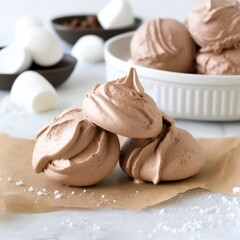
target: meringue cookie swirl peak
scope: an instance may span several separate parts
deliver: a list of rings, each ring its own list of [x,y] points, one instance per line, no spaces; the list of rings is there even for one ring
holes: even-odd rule
[[[120,79],[95,86],[87,95],[83,103],[83,109],[86,115],[87,119],[93,122],[97,125],[106,130],[126,137],[145,138],[157,136],[162,131],[162,115],[153,99],[145,93],[143,88],[139,80],[135,69],[131,68],[128,76],[124,77]]]
[[[71,109],[64,112],[58,117],[54,119],[52,123],[41,130],[37,136],[37,140],[34,148],[32,160],[33,169],[38,173],[44,172],[48,177],[59,183],[74,186],[86,186],[95,184],[101,180],[110,173],[117,163],[119,158],[120,146],[119,141],[116,135],[108,132],[100,128],[93,123],[86,120],[84,112],[80,109]]]

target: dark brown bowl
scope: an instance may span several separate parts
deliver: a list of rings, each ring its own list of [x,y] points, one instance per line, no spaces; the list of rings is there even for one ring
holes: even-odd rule
[[[142,22],[143,21],[139,18],[135,18],[135,21],[133,25],[129,27],[120,28],[118,29],[104,30],[103,28],[99,27],[94,28],[72,27],[68,25],[65,25],[66,22],[69,22],[74,19],[84,20],[86,17],[91,15],[92,14],[89,15],[81,15],[65,16],[52,19],[51,23],[54,29],[61,38],[66,42],[72,45],[82,36],[91,34],[96,35],[100,37],[105,40],[107,40],[112,37],[122,33],[136,30],[141,24]]]
[[[67,79],[73,71],[76,64],[77,60],[76,58],[68,54],[64,54],[64,55],[60,62],[53,66],[49,67],[42,67],[38,65],[34,64],[31,66],[29,70],[32,70],[37,72],[44,76],[54,87],[56,87],[63,83],[63,82],[67,80]],[[0,72],[0,89],[5,90],[10,90],[15,80],[19,75],[20,74],[1,74]]]

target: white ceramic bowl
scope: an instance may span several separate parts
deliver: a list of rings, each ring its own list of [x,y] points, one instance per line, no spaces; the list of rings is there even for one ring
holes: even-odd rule
[[[175,118],[182,119],[207,120],[210,121],[227,121],[240,120],[240,75],[230,75],[220,76],[193,74],[181,73],[158,70],[136,65],[128,61],[130,57],[130,51],[129,47],[133,32],[122,34],[108,40],[105,45],[105,55],[107,78],[108,81],[114,80],[124,76],[129,72],[129,68],[133,66],[137,70],[140,80],[148,94],[154,98],[160,109]]]

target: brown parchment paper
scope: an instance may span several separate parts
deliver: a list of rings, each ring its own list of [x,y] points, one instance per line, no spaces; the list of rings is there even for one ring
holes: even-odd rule
[[[148,183],[138,185],[133,183],[131,179],[124,174],[118,166],[112,173],[112,174],[100,183],[94,186],[85,188],[81,188],[62,186],[51,181],[43,174],[35,174],[31,167],[31,157],[34,144],[34,141],[22,139],[14,138],[4,134],[0,134],[0,210],[15,212],[46,212],[56,210],[62,208],[108,208],[141,209],[155,205],[172,198],[178,194],[194,188],[203,188],[215,192],[219,192],[227,194],[232,194],[232,188],[236,186],[240,186],[240,138],[204,139],[200,139],[199,142],[206,152],[207,156],[207,163],[203,170],[197,175],[191,178],[182,181],[172,182],[167,182],[156,185]],[[62,195],[61,199],[55,199],[55,192],[57,189]],[[38,196],[38,192],[45,188],[46,195]],[[23,180],[24,186],[16,186],[16,182]],[[31,186],[34,191],[30,193],[28,190]],[[10,176],[12,181],[7,181]]]

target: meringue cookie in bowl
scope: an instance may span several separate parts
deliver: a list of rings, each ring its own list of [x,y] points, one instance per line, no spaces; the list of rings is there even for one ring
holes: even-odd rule
[[[198,53],[196,57],[196,66],[197,72],[201,74],[216,75],[235,75],[240,74],[240,49],[228,49],[219,54],[210,52],[202,53]]]
[[[138,29],[134,34],[131,40],[130,46],[131,60],[135,64],[156,69],[177,72],[191,72],[193,65],[195,50],[195,45],[187,29],[184,24],[174,19],[164,19],[159,18],[150,20]]]
[[[135,69],[131,68],[128,76],[117,80],[102,84],[96,85],[86,96],[83,103],[83,109],[86,114],[87,119],[106,130],[120,135],[129,137],[140,138],[153,137],[158,135],[162,128],[162,115],[153,99],[145,93],[143,88],[139,80]]]
[[[85,115],[81,109],[69,109],[64,112],[58,117],[54,119],[52,123],[41,130],[37,136],[37,141],[33,153],[32,161],[33,169],[38,173],[43,172],[50,178],[59,183],[72,186],[87,186],[95,184],[101,180],[112,171],[118,161],[120,148],[118,137],[114,134],[97,127],[94,123],[87,121]]]
[[[220,53],[224,49],[235,48],[239,48],[240,34],[240,3],[236,0],[202,0],[193,8],[188,17],[188,29],[195,42],[201,47],[200,52],[207,52],[211,51],[215,53]]]
[[[144,139],[128,139],[123,146],[121,150],[120,161],[120,166],[129,176],[133,178],[135,183],[152,182],[157,185],[161,181],[169,181],[185,179],[198,173],[204,165],[206,161],[204,152],[200,146],[189,133],[182,129],[177,128],[172,120],[169,117],[163,116],[163,129],[157,137]]]
[[[104,54],[105,56],[107,81],[112,81],[123,74],[127,74],[130,67],[136,67],[138,74],[146,93],[153,97],[159,108],[162,111],[177,119],[186,119],[206,121],[233,121],[240,120],[239,96],[240,86],[239,75],[206,75],[200,74],[182,73],[160,70],[133,64],[128,61],[131,57],[129,48],[134,32],[131,32],[117,36],[106,42]]]

